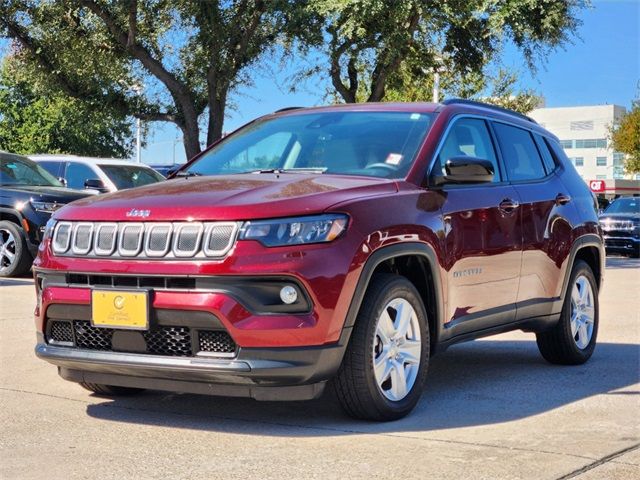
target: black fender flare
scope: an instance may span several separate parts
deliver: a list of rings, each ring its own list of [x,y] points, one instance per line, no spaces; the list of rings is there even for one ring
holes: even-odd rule
[[[564,302],[572,269],[577,255],[580,250],[589,247],[595,247],[599,253],[598,257],[600,272],[598,276],[595,276],[597,272],[593,272],[598,284],[598,289],[601,290],[604,279],[605,263],[606,255],[602,238],[596,234],[591,233],[589,234],[585,234],[577,238],[572,246],[565,271],[564,276],[560,300],[560,309]]]
[[[439,337],[442,323],[440,320],[444,311],[444,297],[441,279],[437,269],[438,264],[436,252],[430,244],[417,242],[404,242],[380,248],[373,252],[366,261],[361,272],[344,322],[343,331],[348,330],[349,334],[354,325],[366,291],[376,268],[383,262],[392,258],[413,255],[424,257],[430,269],[433,280],[434,296],[436,300],[435,310],[437,318],[429,319],[435,323],[436,336]]]
[[[22,222],[24,218],[24,217],[21,212],[15,209],[11,208],[4,207],[0,207],[0,213],[6,213],[11,215],[17,218],[18,220],[18,224],[22,229]]]

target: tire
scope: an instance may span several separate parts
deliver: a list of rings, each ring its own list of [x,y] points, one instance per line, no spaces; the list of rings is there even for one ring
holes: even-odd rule
[[[411,282],[404,277],[391,274],[376,274],[372,279],[362,302],[344,358],[334,383],[337,396],[346,413],[355,418],[379,421],[389,421],[403,418],[415,407],[425,386],[429,360],[430,340],[427,315],[421,297]],[[398,334],[399,311],[410,313],[404,335]],[[377,381],[374,360],[378,360],[378,374],[384,382]],[[384,335],[387,339],[396,338],[385,343],[379,335]],[[379,326],[394,335],[387,335],[380,330]],[[402,396],[403,376],[406,394]],[[386,312],[386,321],[382,316]]]
[[[23,275],[28,272],[32,264],[33,259],[28,249],[23,229],[18,225],[9,221],[0,221],[0,277],[10,277]]]
[[[114,397],[117,396],[129,396],[138,394],[145,390],[141,388],[123,387],[83,382],[79,384],[87,390],[88,390],[102,396]]]
[[[599,308],[597,283],[590,267],[586,262],[579,260],[573,266],[559,321],[553,328],[537,334],[537,345],[544,359],[553,364],[566,365],[579,365],[585,363],[591,356],[595,348],[599,321]],[[573,331],[571,318],[574,313],[576,317]]]

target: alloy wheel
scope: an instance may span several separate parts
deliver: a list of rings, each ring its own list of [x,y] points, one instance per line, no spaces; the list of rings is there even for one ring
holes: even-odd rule
[[[374,373],[377,385],[382,394],[391,401],[400,401],[408,395],[415,383],[420,366],[422,348],[419,323],[416,312],[409,301],[402,298],[394,298],[386,305],[377,321],[373,347],[373,361]]]
[[[0,229],[0,272],[4,271],[11,267],[15,260],[16,254],[16,243],[15,239],[13,235],[9,230],[5,229]]]
[[[570,320],[571,332],[577,347],[584,350],[590,343],[593,332],[595,317],[594,296],[592,287],[586,276],[581,275],[576,278],[573,286],[571,296],[571,313]]]

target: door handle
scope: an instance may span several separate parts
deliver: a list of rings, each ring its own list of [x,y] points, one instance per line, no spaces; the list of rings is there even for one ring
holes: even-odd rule
[[[564,194],[560,193],[556,196],[555,201],[556,205],[564,205],[568,204],[571,200],[571,196]]]
[[[504,213],[509,214],[516,210],[520,205],[519,202],[516,201],[509,198],[505,198],[499,205],[498,209]]]

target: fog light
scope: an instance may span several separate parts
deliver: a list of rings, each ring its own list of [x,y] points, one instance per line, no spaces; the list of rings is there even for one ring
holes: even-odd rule
[[[288,304],[292,304],[296,302],[298,297],[297,291],[294,287],[290,286],[284,286],[280,292],[280,297],[283,303]]]

